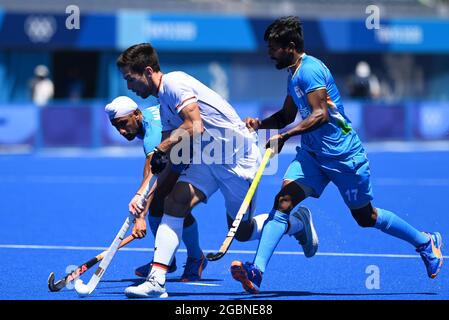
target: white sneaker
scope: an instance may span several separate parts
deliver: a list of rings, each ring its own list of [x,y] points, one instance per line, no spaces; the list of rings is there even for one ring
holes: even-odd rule
[[[293,212],[292,216],[298,219],[303,223],[304,227],[302,230],[292,235],[298,240],[302,247],[305,257],[313,257],[316,253],[318,249],[318,238],[313,224],[312,217],[310,210],[306,207],[300,206],[297,211]]]
[[[154,277],[149,277],[145,282],[137,286],[130,286],[125,289],[125,295],[129,298],[168,298],[168,293],[166,292],[165,283],[163,284],[159,283]]]

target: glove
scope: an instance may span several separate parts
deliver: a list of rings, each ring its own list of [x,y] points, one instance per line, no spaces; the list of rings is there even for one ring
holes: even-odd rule
[[[151,172],[155,175],[156,175],[162,172],[166,166],[168,162],[168,159],[167,154],[161,151],[156,147],[153,152],[153,154],[152,158],[150,162],[151,168]]]
[[[266,144],[266,149],[271,148],[276,153],[280,153],[283,147],[286,140],[284,136],[282,135],[276,135],[269,139],[269,140]]]

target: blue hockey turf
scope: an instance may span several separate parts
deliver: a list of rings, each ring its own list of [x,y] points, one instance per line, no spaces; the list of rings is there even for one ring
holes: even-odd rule
[[[63,156],[42,153],[33,155],[1,155],[0,160],[0,210],[2,221],[0,228],[0,280],[1,286],[0,299],[80,299],[71,287],[55,293],[49,292],[46,281],[50,272],[55,272],[57,280],[64,276],[67,266],[80,264],[95,256],[111,243],[127,215],[127,205],[139,182],[144,159],[141,154],[117,157],[103,155]],[[196,283],[182,283],[177,281],[182,273],[186,252],[183,244],[177,254],[178,270],[169,276],[167,287],[170,299],[201,300],[316,299],[394,299],[445,300],[449,298],[449,271],[445,265],[437,278],[432,280],[427,277],[424,265],[419,256],[409,244],[372,229],[362,229],[354,221],[334,185],[329,185],[320,199],[308,199],[305,203],[312,211],[320,242],[318,254],[310,259],[304,257],[300,247],[294,238],[284,237],[271,260],[264,277],[259,295],[249,295],[244,293],[239,283],[233,280],[228,270],[233,259],[252,261],[258,242],[240,243],[235,240],[230,250],[221,260],[209,263],[203,274],[203,280]],[[449,152],[369,152],[376,206],[391,210],[419,229],[425,231],[440,231],[444,241],[449,241]],[[150,232],[145,239],[135,241],[117,253],[95,291],[87,299],[98,300],[127,299],[123,292],[126,287],[142,280],[134,276],[134,268],[152,260],[153,237]],[[227,231],[222,196],[218,193],[212,197],[207,205],[202,204],[195,209],[194,214],[198,221],[202,248],[207,252],[219,249]],[[269,211],[285,170],[294,154],[281,154],[277,174],[263,177],[258,190],[256,214]],[[95,267],[81,277],[87,283]]]

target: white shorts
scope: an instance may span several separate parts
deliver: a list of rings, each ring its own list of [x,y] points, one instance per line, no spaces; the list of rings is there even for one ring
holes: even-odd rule
[[[206,197],[204,201],[206,203],[208,198],[218,190],[220,190],[224,197],[226,210],[227,214],[234,219],[238,213],[239,209],[242,204],[260,163],[261,156],[258,147],[254,144],[248,155],[239,159],[236,164],[231,165],[227,164],[220,165],[218,164],[192,164],[181,173],[178,181],[189,183],[202,192]],[[244,220],[251,218],[255,209],[255,205],[256,193],[253,198],[249,209]]]

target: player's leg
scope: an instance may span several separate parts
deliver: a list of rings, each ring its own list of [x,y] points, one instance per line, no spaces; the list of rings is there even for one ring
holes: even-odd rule
[[[179,245],[182,234],[184,219],[187,213],[191,211],[195,205],[202,201],[206,201],[218,188],[217,182],[213,176],[209,166],[202,164],[195,164],[186,169],[180,177],[167,198],[164,207],[164,214],[156,235],[155,244],[154,262],[151,270],[146,282],[136,287],[128,287],[125,292],[129,297],[137,297],[160,296],[161,292],[165,293],[165,280],[168,267]],[[205,266],[204,264],[199,272],[201,273]]]
[[[414,246],[416,250],[420,255],[425,264],[429,278],[435,278],[440,271],[443,262],[442,247],[442,238],[439,232],[428,233],[426,232],[421,232],[393,212],[379,208],[374,208],[371,203],[366,206],[358,209],[351,209],[352,214],[360,226],[365,227],[373,227],[380,230],[385,233],[408,242]]]
[[[303,150],[299,150],[295,159],[290,165],[285,175],[281,191],[276,195],[273,208],[264,224],[256,255],[253,263],[247,263],[244,265],[239,261],[234,261],[231,267],[231,272],[234,278],[242,283],[245,290],[251,293],[256,293],[258,292],[263,273],[275,249],[283,235],[289,231],[294,234],[299,238],[306,239],[304,230],[308,229],[309,242],[302,245],[307,253],[307,257],[315,254],[318,242],[309,212],[306,208],[298,209],[305,212],[303,214],[294,216],[289,228],[290,212],[295,207],[308,196],[313,196],[318,197],[322,192],[328,181],[326,177],[322,175],[313,158]],[[298,217],[304,218],[306,219],[298,219]]]
[[[159,225],[162,219],[164,208],[164,200],[173,188],[179,176],[178,166],[174,166],[172,171],[170,167],[162,173],[158,179],[158,185],[156,189],[152,200],[149,207],[148,219],[151,232],[155,237]],[[190,211],[184,221],[182,238],[187,248],[187,265],[191,260],[200,259],[203,255],[203,254],[199,244],[199,239],[197,223]],[[135,274],[140,277],[147,277],[151,268],[152,262],[150,262],[135,269]],[[174,258],[167,273],[174,273],[177,269],[176,262],[176,258]]]
[[[178,247],[182,236],[183,225],[185,217],[195,205],[202,201],[205,197],[204,193],[189,183],[178,181],[170,193],[165,202],[165,212],[157,231],[155,242],[155,246],[154,261],[149,275],[146,281],[138,286],[133,286],[126,288],[125,293],[128,297],[138,298],[149,297],[161,297],[166,295],[165,283],[166,279],[166,274]]]
[[[183,227],[182,238],[187,250],[187,259],[185,265],[184,271],[181,277],[181,281],[194,281],[199,280],[203,267],[202,261],[205,259],[203,252],[200,246],[197,221],[190,211],[186,216]],[[185,166],[175,165],[164,180],[164,188],[161,192],[164,199],[170,192],[177,181],[181,172],[185,170]],[[172,262],[171,268],[173,266]]]
[[[434,278],[438,273],[441,267],[443,258],[441,252],[442,239],[440,233],[425,233],[421,232],[394,213],[390,211],[372,206],[371,201],[373,199],[370,176],[369,163],[367,158],[364,152],[360,152],[347,161],[337,162],[333,165],[334,171],[329,174],[333,175],[332,180],[337,186],[358,225],[362,227],[372,227],[380,230],[385,233],[408,242],[415,247],[420,254],[426,265],[429,277]],[[345,174],[336,174],[335,168]]]

